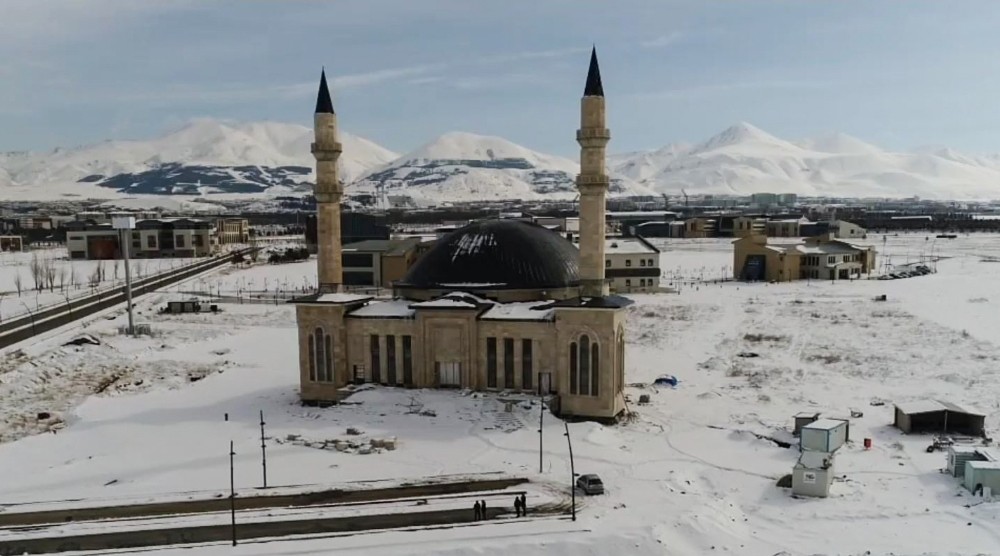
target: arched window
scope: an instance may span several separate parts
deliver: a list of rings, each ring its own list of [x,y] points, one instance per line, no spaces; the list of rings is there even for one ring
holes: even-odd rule
[[[591,395],[595,396],[599,396],[599,348],[596,342],[591,347],[591,371],[592,375],[591,380]]]
[[[325,380],[326,372],[326,365],[324,333],[323,328],[317,327],[314,332],[315,340],[315,353],[314,358],[316,366],[316,378],[313,380],[323,381]]]
[[[570,345],[570,394],[578,394],[578,350],[576,342],[572,342]]]
[[[578,381],[579,387],[579,395],[590,395],[590,341],[588,335],[581,335],[579,342],[579,377]]]
[[[332,348],[332,335],[327,334],[325,337],[325,355],[326,357],[325,362],[326,374],[324,380],[328,382],[333,382],[333,376],[334,370],[332,356],[333,349]]]
[[[317,380],[316,371],[315,344],[314,335],[310,334],[308,338],[308,355],[309,377],[310,381],[314,382]]]

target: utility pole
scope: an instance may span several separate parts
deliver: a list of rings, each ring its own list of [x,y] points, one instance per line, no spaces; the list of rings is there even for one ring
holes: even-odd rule
[[[575,489],[576,491],[575,480],[576,475],[575,472],[575,468],[573,456],[572,447],[568,426],[568,422],[564,422],[565,430],[565,437],[566,435],[569,450],[571,469],[571,486],[572,508],[572,521],[576,521]]]
[[[114,217],[112,223],[114,229],[118,230],[119,234],[119,242],[123,252],[125,271],[125,288],[127,305],[128,323],[127,334],[134,337],[134,325],[131,280],[129,264],[129,245],[131,241],[131,230],[135,228],[135,217]],[[128,237],[125,236],[128,231]]]
[[[234,458],[235,454],[233,440],[230,443],[230,473],[231,493],[230,497],[231,503],[231,529],[232,545],[237,546],[236,527],[235,496],[234,469]]]
[[[539,384],[540,404],[539,429],[538,428],[539,438],[539,473],[543,473],[543,421],[545,408],[544,405],[544,400],[541,394],[541,384]]]
[[[267,476],[266,453],[265,433],[264,429],[265,423],[262,410],[260,410],[261,443],[262,462],[263,482],[263,488],[267,489]]]

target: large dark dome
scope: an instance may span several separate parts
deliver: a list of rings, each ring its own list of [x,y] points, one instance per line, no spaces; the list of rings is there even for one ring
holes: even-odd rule
[[[492,290],[565,288],[577,283],[579,279],[579,251],[572,243],[557,233],[535,224],[517,220],[486,220],[473,223],[450,233],[436,242],[433,248],[421,257],[398,286],[417,289]]]

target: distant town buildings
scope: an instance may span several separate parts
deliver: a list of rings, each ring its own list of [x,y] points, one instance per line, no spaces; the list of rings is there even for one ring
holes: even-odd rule
[[[117,259],[124,256],[120,238],[128,241],[129,256],[135,258],[200,257],[212,254],[217,248],[214,223],[207,220],[179,218],[175,219],[149,219],[137,221],[135,230],[123,232],[113,229],[110,223],[97,224],[92,221],[74,221],[66,224],[66,245],[71,259]]]

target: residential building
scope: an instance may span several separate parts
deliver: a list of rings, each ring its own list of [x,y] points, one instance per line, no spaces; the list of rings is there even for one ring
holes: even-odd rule
[[[381,300],[342,291],[347,280],[339,222],[343,187],[336,165],[344,146],[337,139],[337,122],[325,77],[321,79],[314,117],[315,131],[316,184],[317,238],[318,291],[295,300],[298,335],[300,397],[304,403],[326,404],[341,400],[346,384],[362,382],[420,388],[467,388],[472,390],[530,392],[548,396],[548,407],[561,415],[612,421],[625,411],[624,378],[626,309],[632,301],[609,293],[606,272],[605,206],[610,180],[605,170],[606,146],[611,137],[605,121],[605,102],[595,50],[592,55],[581,106],[581,125],[575,136],[581,148],[580,174],[575,178],[579,194],[579,250],[560,233],[516,218],[475,221],[445,233],[394,285],[394,300]]]
[[[608,279],[611,292],[616,293],[649,292],[658,291],[661,273],[660,266],[660,251],[646,240],[640,237],[615,237],[605,239],[605,274]]]
[[[734,241],[734,277],[739,280],[779,282],[803,279],[819,279],[830,280],[859,278],[863,274],[869,274],[875,269],[875,251],[873,247],[858,245],[834,238],[830,234],[808,238],[794,243],[779,243],[769,242],[767,237],[758,235],[747,236]]]
[[[765,218],[745,216],[740,216],[733,219],[733,236],[739,238],[751,235],[767,235],[767,221]]]
[[[766,235],[769,237],[800,237],[800,219],[784,219],[780,220],[768,220],[765,225],[766,229]]]
[[[778,204],[778,195],[773,193],[755,193],[751,195],[750,200],[751,205],[759,207],[766,207],[773,206]]]
[[[219,245],[240,244],[245,244],[250,242],[250,232],[249,221],[244,218],[220,218],[216,220],[216,240]]]
[[[22,236],[18,235],[0,235],[0,252],[18,252],[23,251],[24,245]]]
[[[199,257],[211,255],[216,249],[214,224],[206,220],[181,218],[167,219],[150,219],[138,221],[134,230],[121,232],[112,228],[110,224],[97,224],[90,221],[74,221],[66,224],[66,243],[71,259],[116,259],[124,257],[120,242],[121,233],[129,242],[129,258]]]
[[[344,245],[342,254],[343,268],[343,283],[347,286],[391,287],[394,282],[401,281],[426,248],[422,248],[425,242],[418,238],[413,238],[378,240],[368,240]]]
[[[706,238],[715,236],[716,228],[716,220],[707,218],[698,217],[684,220],[683,237],[688,238]]]
[[[867,233],[865,229],[853,223],[842,220],[832,220],[829,225],[829,232],[833,233],[835,238],[842,239],[862,239],[866,237]]]

